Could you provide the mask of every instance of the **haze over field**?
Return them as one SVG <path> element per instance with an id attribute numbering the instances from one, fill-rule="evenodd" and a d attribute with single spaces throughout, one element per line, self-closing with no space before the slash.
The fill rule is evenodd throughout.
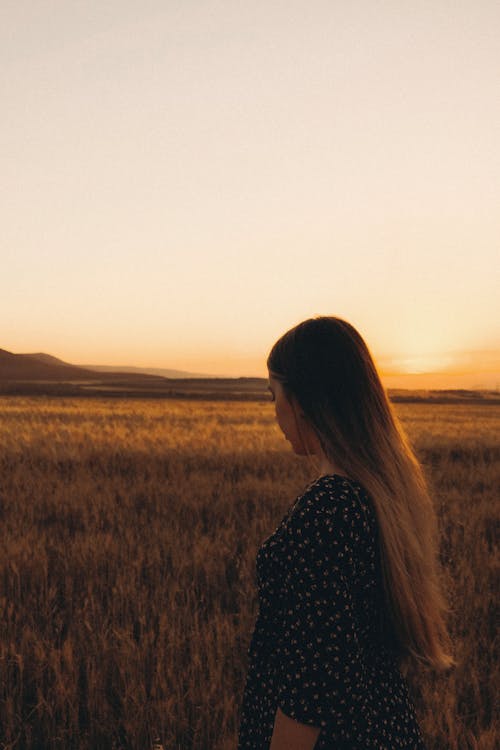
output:
<path id="1" fill-rule="evenodd" d="M 0 14 L 0 94 L 6 104 L 0 125 L 3 190 L 0 291 L 1 347 L 11 352 L 46 352 L 72 363 L 157 368 L 227 376 L 265 376 L 265 358 L 276 337 L 300 320 L 318 314 L 335 314 L 354 323 L 371 347 L 387 388 L 498 388 L 500 383 L 499 249 L 500 99 L 498 92 L 500 6 L 492 0 L 457 4 L 447 0 L 424 3 L 313 0 L 233 1 L 122 0 L 44 3 L 4 0 Z"/>

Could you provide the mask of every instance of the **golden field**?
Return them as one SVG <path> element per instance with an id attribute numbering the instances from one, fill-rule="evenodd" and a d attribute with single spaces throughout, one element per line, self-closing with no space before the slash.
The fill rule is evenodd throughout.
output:
<path id="1" fill-rule="evenodd" d="M 256 550 L 314 474 L 309 464 L 293 455 L 276 427 L 271 403 L 173 400 L 80 399 L 0 397 L 0 516 L 2 535 L 0 566 L 0 750 L 46 748 L 151 750 L 157 741 L 167 750 L 234 750 L 246 667 L 246 653 L 256 612 L 254 568 Z M 410 687 L 429 750 L 492 750 L 500 745 L 500 729 L 495 729 L 495 696 L 499 691 L 494 610 L 494 578 L 499 566 L 494 533 L 498 524 L 500 408 L 489 405 L 437 404 L 399 404 L 395 405 L 430 481 L 439 517 L 444 574 L 453 610 L 450 622 L 458 665 L 449 675 L 409 674 Z"/>

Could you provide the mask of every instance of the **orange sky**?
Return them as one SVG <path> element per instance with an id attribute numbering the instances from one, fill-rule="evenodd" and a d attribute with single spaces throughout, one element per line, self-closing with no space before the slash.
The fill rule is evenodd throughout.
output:
<path id="1" fill-rule="evenodd" d="M 500 150 L 497 127 L 500 117 L 498 90 L 500 5 L 492 0 L 462 4 L 441 0 L 430 3 L 373 2 L 333 3 L 329 0 L 238 3 L 222 0 L 181 3 L 158 0 L 43 4 L 5 1 L 0 29 L 1 95 L 7 105 L 0 124 L 3 196 L 0 290 L 1 347 L 15 352 L 44 351 L 76 363 L 154 366 L 228 375 L 265 375 L 264 360 L 273 341 L 292 325 L 313 314 L 337 314 L 358 327 L 385 373 L 388 385 L 414 387 L 497 387 L 499 380 L 500 318 L 498 314 L 500 211 Z"/>

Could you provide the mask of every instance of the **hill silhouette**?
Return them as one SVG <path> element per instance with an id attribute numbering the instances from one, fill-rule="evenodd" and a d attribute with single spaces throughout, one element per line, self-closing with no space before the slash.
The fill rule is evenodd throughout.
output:
<path id="1" fill-rule="evenodd" d="M 91 371 L 69 365 L 47 355 L 34 355 L 16 354 L 0 349 L 0 380 L 36 380 L 63 381 L 83 380 L 96 377 Z"/>
<path id="2" fill-rule="evenodd" d="M 80 368 L 86 370 L 100 373 L 104 372 L 120 374 L 127 373 L 127 374 L 154 375 L 166 378 L 182 379 L 187 378 L 212 378 L 217 376 L 206 374 L 196 373 L 180 370 L 168 368 L 163 368 L 128 366 L 116 366 L 83 364 L 73 365 L 54 356 L 44 353 L 32 353 L 28 354 L 22 354 L 18 356 L 34 358 L 49 364 L 54 364 Z"/>
<path id="3" fill-rule="evenodd" d="M 165 378 L 158 376 L 140 373 L 106 372 L 98 372 L 67 363 L 51 355 L 42 353 L 32 354 L 15 354 L 6 350 L 0 349 L 0 381 L 48 381 L 67 382 L 90 381 L 118 381 L 123 380 L 135 382 L 163 382 Z"/>
<path id="4" fill-rule="evenodd" d="M 80 367 L 84 369 L 92 370 L 93 368 L 79 365 L 74 365 L 58 358 L 54 356 L 44 353 L 30 353 L 28 354 L 23 354 L 17 355 L 24 357 L 33 358 L 43 362 L 47 364 L 54 365 L 61 365 L 73 367 Z"/>
<path id="5" fill-rule="evenodd" d="M 194 373 L 186 371 L 167 368 L 163 368 L 127 366 L 116 366 L 98 365 L 84 364 L 79 366 L 99 373 L 104 372 L 127 373 L 155 375 L 171 379 L 193 379 L 214 378 L 220 376 L 198 373 Z"/>
<path id="6" fill-rule="evenodd" d="M 212 399 L 220 400 L 229 399 L 267 398 L 265 378 L 223 378 L 195 377 L 181 371 L 171 370 L 177 377 L 168 378 L 163 375 L 148 373 L 138 368 L 134 370 L 105 368 L 96 370 L 71 364 L 46 353 L 26 354 L 16 354 L 0 348 L 0 394 L 24 395 L 83 396 L 100 395 L 122 397 L 142 397 Z"/>

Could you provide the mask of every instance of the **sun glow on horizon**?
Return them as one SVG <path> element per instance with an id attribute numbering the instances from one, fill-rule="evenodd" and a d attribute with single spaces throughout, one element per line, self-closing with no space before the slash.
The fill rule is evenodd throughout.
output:
<path id="1" fill-rule="evenodd" d="M 393 360 L 395 373 L 400 374 L 409 374 L 438 373 L 446 370 L 452 373 L 453 368 L 456 363 L 456 358 L 449 356 L 443 356 L 431 354 L 415 354 L 411 356 L 395 357 Z"/>

